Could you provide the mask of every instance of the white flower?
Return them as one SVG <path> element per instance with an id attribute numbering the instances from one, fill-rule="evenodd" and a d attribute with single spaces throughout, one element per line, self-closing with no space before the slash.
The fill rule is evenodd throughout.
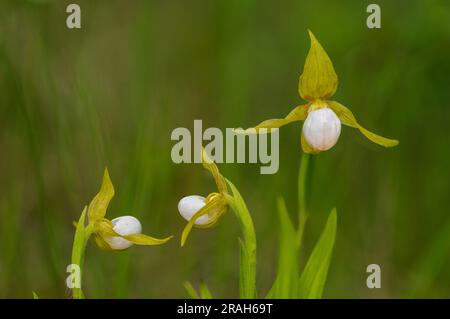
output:
<path id="1" fill-rule="evenodd" d="M 197 195 L 191 195 L 183 198 L 179 201 L 178 205 L 178 209 L 181 216 L 188 221 L 202 208 L 205 206 L 205 197 Z M 206 215 L 200 216 L 195 222 L 196 225 L 204 225 L 209 223 L 211 219 L 207 213 Z"/>
<path id="2" fill-rule="evenodd" d="M 121 216 L 110 221 L 113 225 L 113 230 L 118 234 L 124 236 L 136 234 L 140 234 L 142 231 L 142 227 L 140 221 L 136 218 L 132 216 Z M 112 237 L 106 237 L 104 238 L 111 248 L 115 250 L 122 250 L 130 247 L 133 243 L 123 238 L 116 236 Z"/>
<path id="3" fill-rule="evenodd" d="M 306 141 L 314 150 L 324 151 L 329 149 L 336 144 L 340 135 L 341 127 L 341 122 L 335 113 L 328 107 L 310 111 L 303 125 L 303 133 Z"/>

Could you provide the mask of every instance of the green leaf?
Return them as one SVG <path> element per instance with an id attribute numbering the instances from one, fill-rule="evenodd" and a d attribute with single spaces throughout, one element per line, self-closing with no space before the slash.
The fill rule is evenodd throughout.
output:
<path id="1" fill-rule="evenodd" d="M 200 285 L 200 295 L 202 299 L 212 299 L 212 295 L 209 289 L 205 283 L 203 282 L 201 282 Z"/>
<path id="2" fill-rule="evenodd" d="M 188 294 L 189 298 L 194 299 L 200 299 L 200 297 L 199 295 L 193 286 L 189 281 L 185 281 L 183 284 L 183 285 L 186 290 Z"/>
<path id="3" fill-rule="evenodd" d="M 32 290 L 33 299 L 39 299 L 38 295 L 33 291 Z"/>
<path id="4" fill-rule="evenodd" d="M 359 124 L 356 119 L 352 112 L 345 106 L 335 101 L 327 101 L 329 106 L 336 114 L 343 124 L 352 127 L 356 128 L 367 138 L 373 142 L 379 145 L 386 147 L 393 147 L 399 144 L 398 140 L 386 138 L 376 134 L 368 130 Z"/>
<path id="5" fill-rule="evenodd" d="M 266 298 L 296 298 L 297 294 L 298 279 L 299 275 L 297 235 L 295 228 L 289 216 L 284 200 L 280 197 L 277 202 L 280 227 L 279 250 L 278 270 L 276 279 Z"/>
<path id="6" fill-rule="evenodd" d="M 327 223 L 323 232 L 310 257 L 300 278 L 299 285 L 299 298 L 316 299 L 321 299 L 328 272 L 331 257 L 334 245 L 336 232 L 337 216 L 336 209 L 334 208 L 329 215 Z"/>
<path id="7" fill-rule="evenodd" d="M 84 207 L 83 211 L 77 223 L 72 251 L 72 264 L 78 265 L 80 268 L 80 276 L 82 276 L 81 272 L 85 249 L 87 240 L 89 236 L 86 231 L 85 224 L 85 218 L 87 209 L 88 208 Z M 80 288 L 73 288 L 73 299 L 83 299 L 83 294 Z"/>
<path id="8" fill-rule="evenodd" d="M 250 214 L 242 197 L 236 187 L 231 182 L 227 180 L 229 186 L 232 191 L 233 197 L 228 198 L 230 204 L 239 222 L 242 233 L 242 239 L 239 239 L 240 247 L 240 297 L 246 299 L 256 298 L 256 237 L 253 222 Z"/>

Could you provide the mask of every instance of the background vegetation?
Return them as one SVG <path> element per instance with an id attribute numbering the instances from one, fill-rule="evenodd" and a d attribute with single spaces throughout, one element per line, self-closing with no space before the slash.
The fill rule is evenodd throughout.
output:
<path id="1" fill-rule="evenodd" d="M 0 297 L 30 297 L 33 289 L 42 297 L 66 297 L 65 278 L 74 232 L 73 222 L 98 190 L 104 166 L 108 166 L 117 193 L 109 208 L 108 217 L 132 213 L 142 220 L 145 233 L 161 237 L 174 233 L 178 237 L 162 247 L 133 247 L 124 253 L 100 252 L 91 242 L 86 255 L 84 290 L 88 297 L 186 297 L 182 281 L 207 282 L 214 296 L 235 298 L 238 294 L 238 227 L 234 215 L 229 213 L 215 229 L 194 230 L 185 248 L 179 248 L 179 236 L 186 222 L 177 213 L 177 201 L 187 194 L 208 194 L 215 185 L 201 165 L 174 165 L 170 158 L 170 132 L 178 126 L 192 128 L 194 119 L 203 119 L 204 126 L 227 127 L 250 126 L 266 119 L 283 115 L 300 102 L 296 86 L 309 45 L 306 29 L 311 28 L 332 59 L 341 82 L 335 99 L 349 106 L 363 125 L 384 136 L 398 138 L 401 145 L 389 150 L 374 145 L 353 129 L 344 128 L 337 146 L 315 158 L 309 199 L 311 215 L 307 225 L 304 250 L 307 256 L 317 239 L 333 206 L 338 209 L 338 231 L 325 297 L 450 297 L 450 185 L 449 104 L 448 92 L 450 68 L 450 2 L 443 0 L 415 1 L 376 1 L 382 8 L 382 29 L 372 31 L 365 26 L 367 1 L 255 1 L 230 0 L 210 1 L 76 1 L 82 8 L 82 30 L 70 30 L 65 27 L 67 1 L 0 1 Z M 277 175 L 259 175 L 259 165 L 220 164 L 221 171 L 240 189 L 253 216 L 258 240 L 258 287 L 263 294 L 269 289 L 276 271 L 278 232 L 276 197 L 283 194 L 293 219 L 296 215 L 296 179 L 301 152 L 299 124 L 280 130 L 281 166 Z M 367 264 L 378 263 L 382 268 L 382 289 L 369 290 L 365 285 Z"/>

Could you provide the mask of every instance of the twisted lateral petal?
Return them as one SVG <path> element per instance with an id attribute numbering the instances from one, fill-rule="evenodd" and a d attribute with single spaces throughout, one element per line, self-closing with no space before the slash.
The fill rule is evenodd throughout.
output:
<path id="1" fill-rule="evenodd" d="M 158 245 L 163 244 L 172 238 L 173 236 L 168 237 L 164 239 L 157 239 L 143 234 L 137 233 L 132 233 L 139 230 L 136 225 L 134 225 L 126 229 L 120 228 L 116 229 L 112 222 L 106 219 L 104 219 L 99 222 L 97 229 L 98 237 L 101 237 L 95 239 L 100 248 L 104 248 L 105 245 L 109 246 L 110 249 L 117 250 L 121 250 L 125 249 L 129 247 L 133 244 L 144 245 Z M 122 216 L 125 217 L 133 217 L 131 216 Z M 119 230 L 122 233 L 118 233 Z"/>
<path id="2" fill-rule="evenodd" d="M 227 187 L 226 182 L 222 175 L 221 175 L 217 166 L 208 156 L 208 155 L 203 147 L 202 150 L 202 163 L 203 167 L 207 169 L 212 174 L 215 181 L 217 187 L 220 193 L 227 193 Z"/>
<path id="3" fill-rule="evenodd" d="M 105 168 L 104 173 L 102 184 L 99 193 L 94 197 L 89 206 L 88 211 L 88 218 L 90 223 L 98 220 L 104 217 L 110 201 L 114 195 L 114 188 L 109 175 L 107 168 Z"/>
<path id="4" fill-rule="evenodd" d="M 338 102 L 334 101 L 327 101 L 330 108 L 334 111 L 341 121 L 345 125 L 359 129 L 360 132 L 370 140 L 375 143 L 385 147 L 392 147 L 398 145 L 399 141 L 394 139 L 390 139 L 383 137 L 371 132 L 360 125 L 350 110 L 346 107 Z"/>
<path id="5" fill-rule="evenodd" d="M 212 197 L 210 201 L 207 202 L 205 206 L 195 213 L 184 228 L 181 239 L 181 246 L 185 246 L 184 245 L 189 234 L 197 219 L 206 214 L 210 214 L 210 223 L 202 226 L 204 228 L 210 227 L 217 222 L 218 219 L 226 209 L 226 203 L 222 194 L 217 194 L 216 196 Z"/>
<path id="6" fill-rule="evenodd" d="M 253 134 L 266 133 L 270 133 L 269 129 L 278 128 L 293 122 L 298 121 L 302 121 L 306 119 L 309 106 L 309 103 L 304 105 L 300 105 L 294 108 L 285 118 L 279 119 L 272 119 L 266 120 L 262 122 L 255 127 L 244 130 L 240 128 L 234 129 L 235 132 L 241 134 Z M 268 129 L 263 132 L 260 132 L 261 129 Z"/>
<path id="7" fill-rule="evenodd" d="M 317 99 L 324 99 L 333 95 L 336 91 L 338 82 L 338 78 L 331 61 L 328 55 L 312 33 L 312 32 L 308 30 L 311 41 L 311 46 L 305 62 L 304 69 L 299 81 L 299 93 L 302 98 L 309 101 Z"/>

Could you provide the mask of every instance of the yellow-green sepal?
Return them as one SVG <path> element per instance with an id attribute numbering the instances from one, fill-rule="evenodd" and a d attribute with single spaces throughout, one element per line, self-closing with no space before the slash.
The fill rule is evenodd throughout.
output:
<path id="1" fill-rule="evenodd" d="M 373 142 L 379 145 L 386 147 L 393 147 L 399 144 L 399 141 L 394 139 L 389 139 L 376 134 L 366 129 L 359 124 L 354 116 L 350 110 L 346 107 L 338 102 L 334 101 L 327 101 L 329 106 L 336 114 L 343 124 L 352 127 L 356 128 L 366 137 Z"/>
<path id="2" fill-rule="evenodd" d="M 300 105 L 294 108 L 285 118 L 277 119 L 272 119 L 266 120 L 254 127 L 246 129 L 245 130 L 240 128 L 234 129 L 234 132 L 241 134 L 257 134 L 262 133 L 261 129 L 266 129 L 263 133 L 270 133 L 269 130 L 278 128 L 296 121 L 301 121 L 305 120 L 307 116 L 308 110 L 310 104 L 303 104 L 305 105 Z"/>
<path id="3" fill-rule="evenodd" d="M 110 178 L 109 173 L 107 168 L 105 168 L 101 187 L 99 193 L 94 197 L 89 206 L 88 211 L 88 215 L 89 223 L 93 223 L 98 220 L 99 220 L 105 216 L 110 201 L 114 195 L 114 188 Z"/>
<path id="4" fill-rule="evenodd" d="M 202 163 L 203 167 L 207 169 L 212 175 L 215 181 L 217 187 L 220 193 L 226 193 L 227 191 L 227 187 L 226 182 L 224 178 L 220 173 L 218 168 L 214 161 L 210 159 L 207 153 L 203 147 L 202 148 Z"/>
<path id="5" fill-rule="evenodd" d="M 311 41 L 311 46 L 305 62 L 303 73 L 301 75 L 299 81 L 299 93 L 302 98 L 309 101 L 317 99 L 325 99 L 333 95 L 336 91 L 338 83 L 338 78 L 331 61 L 328 55 L 310 30 L 308 30 Z"/>

